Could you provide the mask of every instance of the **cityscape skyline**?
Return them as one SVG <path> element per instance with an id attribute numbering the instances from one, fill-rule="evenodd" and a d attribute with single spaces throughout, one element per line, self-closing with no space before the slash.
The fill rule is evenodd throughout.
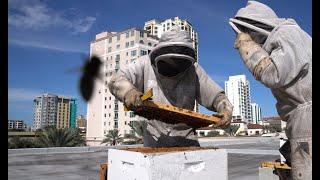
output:
<path id="1" fill-rule="evenodd" d="M 8 22 L 9 39 L 8 46 L 8 55 L 9 67 L 8 71 L 9 81 L 8 111 L 9 119 L 23 119 L 29 126 L 32 122 L 33 116 L 33 99 L 36 95 L 51 91 L 56 94 L 64 94 L 79 99 L 79 114 L 86 115 L 86 104 L 81 98 L 77 89 L 78 85 L 79 73 L 65 73 L 69 69 L 73 69 L 81 66 L 85 57 L 89 54 L 88 44 L 97 33 L 104 31 L 120 31 L 139 25 L 143 26 L 142 22 L 155 18 L 160 20 L 178 16 L 184 19 L 188 19 L 197 30 L 199 38 L 199 61 L 211 77 L 222 87 L 228 76 L 239 74 L 245 74 L 251 83 L 251 91 L 255 92 L 252 97 L 253 102 L 258 103 L 263 110 L 262 117 L 278 115 L 275 109 L 275 101 L 269 89 L 256 81 L 245 67 L 237 51 L 232 47 L 236 36 L 227 23 L 228 18 L 233 17 L 239 7 L 243 7 L 247 2 L 237 2 L 230 4 L 222 1 L 218 2 L 205 1 L 197 3 L 187 1 L 183 3 L 175 2 L 168 6 L 165 11 L 155 11 L 147 7 L 153 5 L 148 2 L 126 2 L 125 10 L 117 1 L 107 3 L 102 1 L 91 3 L 89 7 L 86 2 L 73 3 L 69 2 L 62 3 L 56 2 L 30 1 L 9 1 Z M 294 18 L 302 28 L 311 35 L 311 1 L 294 1 L 290 2 L 292 6 L 287 8 L 287 2 L 273 1 L 261 1 L 272 7 L 277 7 L 277 14 L 281 17 L 287 17 Z M 32 14 L 28 14 L 23 7 L 29 7 L 34 9 L 31 13 L 36 13 L 45 19 L 36 19 Z M 199 111 L 207 114 L 212 113 L 201 107 Z M 32 7 L 43 7 L 40 10 Z M 135 11 L 140 8 L 144 11 Z M 49 21 L 53 18 L 57 21 Z"/>

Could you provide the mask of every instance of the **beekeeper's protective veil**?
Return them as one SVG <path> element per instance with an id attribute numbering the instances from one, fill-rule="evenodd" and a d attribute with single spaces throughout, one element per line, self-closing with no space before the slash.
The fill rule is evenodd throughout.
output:
<path id="1" fill-rule="evenodd" d="M 150 57 L 151 63 L 156 73 L 156 74 L 169 78 L 176 78 L 180 76 L 185 72 L 193 65 L 196 60 L 196 52 L 193 46 L 192 41 L 189 35 L 188 36 L 189 31 L 181 31 L 179 26 L 175 26 L 170 32 L 164 33 L 160 40 L 158 45 L 150 52 Z"/>

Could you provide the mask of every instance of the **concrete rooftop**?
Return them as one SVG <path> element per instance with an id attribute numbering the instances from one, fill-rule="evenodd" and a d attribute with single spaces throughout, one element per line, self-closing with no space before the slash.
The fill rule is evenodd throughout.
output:
<path id="1" fill-rule="evenodd" d="M 11 150 L 8 151 L 8 179 L 22 180 L 38 180 L 43 179 L 54 180 L 61 179 L 68 180 L 77 179 L 90 180 L 99 179 L 100 164 L 107 161 L 107 147 L 84 147 L 82 148 L 53 148 L 38 150 L 25 149 Z M 230 180 L 249 180 L 258 179 L 258 167 L 262 161 L 272 161 L 280 157 L 278 152 L 279 146 L 279 141 L 277 138 L 265 137 L 249 137 L 247 138 L 204 138 L 199 140 L 202 147 L 203 146 L 213 146 L 227 149 L 228 153 L 228 165 L 229 170 L 228 174 Z"/>

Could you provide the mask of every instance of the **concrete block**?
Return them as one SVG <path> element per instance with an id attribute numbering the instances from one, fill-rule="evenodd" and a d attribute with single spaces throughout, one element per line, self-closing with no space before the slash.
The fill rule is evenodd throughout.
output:
<path id="1" fill-rule="evenodd" d="M 213 180 L 211 179 L 228 180 L 228 175 L 227 152 L 225 149 L 200 149 L 196 150 L 150 153 L 134 152 L 125 150 L 113 149 L 109 149 L 108 154 L 108 180 L 119 180 L 117 179 L 126 180 Z"/>
<path id="2" fill-rule="evenodd" d="M 273 173 L 274 169 L 269 167 L 259 167 L 259 180 L 279 180 L 279 176 L 278 176 Z"/>

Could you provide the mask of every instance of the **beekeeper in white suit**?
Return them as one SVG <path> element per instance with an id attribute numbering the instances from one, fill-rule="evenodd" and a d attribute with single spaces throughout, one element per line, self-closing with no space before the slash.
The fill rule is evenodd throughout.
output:
<path id="1" fill-rule="evenodd" d="M 291 147 L 287 152 L 291 151 L 290 156 L 285 155 L 292 168 L 292 178 L 295 180 L 299 179 L 308 180 L 312 178 L 312 80 L 312 38 L 304 31 L 299 26 L 293 19 L 279 18 L 273 10 L 264 4 L 254 1 L 248 1 L 247 6 L 239 10 L 234 18 L 230 18 L 230 23 L 234 30 L 238 32 L 234 47 L 239 50 L 239 52 L 245 64 L 257 80 L 261 82 L 266 86 L 270 88 L 277 101 L 276 108 L 282 120 L 287 121 L 286 134 L 291 145 L 286 144 L 287 147 Z"/>
<path id="2" fill-rule="evenodd" d="M 209 77 L 196 61 L 196 52 L 192 45 L 192 41 L 189 32 L 181 30 L 179 26 L 175 26 L 172 30 L 164 33 L 160 39 L 159 44 L 152 50 L 148 56 L 143 56 L 132 63 L 126 68 L 121 70 L 115 75 L 111 79 L 108 85 L 111 93 L 118 99 L 124 103 L 130 110 L 140 106 L 142 102 L 140 98 L 142 94 L 152 87 L 153 91 L 153 101 L 191 110 L 194 110 L 195 101 L 202 105 L 210 110 L 216 111 L 222 116 L 222 120 L 217 126 L 224 128 L 229 126 L 232 116 L 232 106 L 225 95 L 224 90 Z M 199 146 L 196 136 L 194 128 L 183 123 L 175 124 L 166 123 L 155 119 L 149 119 L 147 122 L 147 132 L 144 136 L 144 146 L 152 147 L 185 146 Z"/>

